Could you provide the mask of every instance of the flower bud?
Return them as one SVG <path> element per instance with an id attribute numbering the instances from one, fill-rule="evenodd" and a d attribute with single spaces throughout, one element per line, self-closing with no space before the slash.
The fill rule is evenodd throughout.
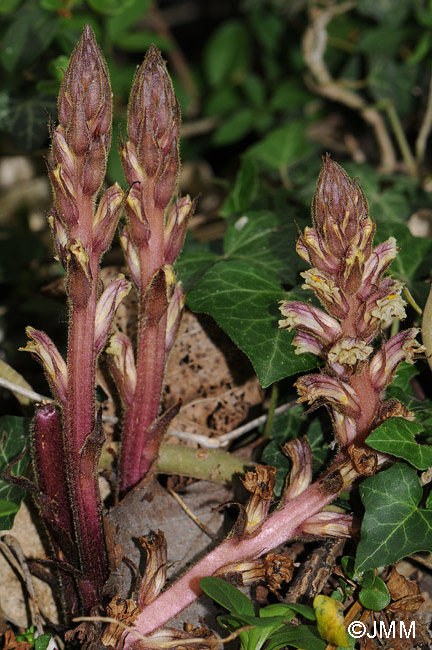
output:
<path id="1" fill-rule="evenodd" d="M 119 220 L 124 199 L 124 194 L 118 183 L 116 183 L 105 191 L 100 200 L 92 224 L 93 246 L 93 250 L 98 250 L 101 254 L 106 251 L 111 243 L 113 237 Z"/>
<path id="2" fill-rule="evenodd" d="M 132 345 L 130 339 L 125 335 L 117 331 L 110 339 L 109 344 L 105 351 L 108 356 L 108 363 L 123 404 L 130 404 L 133 398 L 135 391 L 137 379 L 137 375 Z"/>
<path id="3" fill-rule="evenodd" d="M 175 340 L 180 323 L 186 300 L 186 295 L 180 285 L 176 284 L 174 291 L 169 303 L 167 313 L 166 340 L 166 355 L 168 355 L 171 350 Z"/>
<path id="4" fill-rule="evenodd" d="M 130 234 L 129 229 L 121 226 L 119 239 L 132 279 L 138 290 L 141 285 L 140 274 L 141 274 L 139 257 L 137 250 L 132 241 Z"/>
<path id="5" fill-rule="evenodd" d="M 352 515 L 325 511 L 316 514 L 305 520 L 301 527 L 302 533 L 306 535 L 312 535 L 332 537 L 344 537 L 351 538 L 354 534 L 359 532 L 359 525 L 355 523 Z"/>
<path id="6" fill-rule="evenodd" d="M 135 147 L 139 162 L 147 179 L 156 179 L 154 201 L 158 207 L 165 208 L 172 196 L 177 178 L 179 165 L 178 145 L 180 122 L 179 108 L 166 67 L 156 46 L 150 46 L 143 63 L 136 73 L 130 96 L 128 115 L 128 138 Z M 125 166 L 126 178 L 131 179 L 131 167 Z"/>
<path id="7" fill-rule="evenodd" d="M 67 368 L 66 363 L 53 342 L 44 332 L 35 329 L 30 326 L 26 328 L 26 334 L 30 340 L 24 348 L 20 348 L 20 350 L 30 352 L 42 365 L 51 388 L 57 399 L 63 404 L 66 402 L 67 379 Z"/>
<path id="8" fill-rule="evenodd" d="M 74 50 L 64 75 L 59 95 L 58 112 L 61 128 L 60 134 L 63 135 L 70 151 L 79 159 L 85 157 L 84 168 L 80 170 L 80 176 L 73 181 L 79 183 L 85 196 L 94 196 L 100 188 L 105 171 L 107 154 L 110 146 L 112 111 L 112 100 L 107 65 L 90 27 L 86 25 L 80 40 Z M 58 149 L 63 148 L 59 142 L 52 146 L 55 162 L 59 161 L 63 165 Z"/>
<path id="9" fill-rule="evenodd" d="M 352 387 L 348 383 L 337 378 L 322 373 L 322 375 L 307 375 L 300 378 L 295 384 L 300 396 L 298 402 L 307 402 L 310 404 L 317 402 L 321 403 L 325 402 L 329 403 L 337 410 L 345 415 L 354 417 L 360 413 L 360 401 L 358 396 Z"/>
<path id="10" fill-rule="evenodd" d="M 71 298 L 75 306 L 83 307 L 86 306 L 92 290 L 92 276 L 89 256 L 81 241 L 77 239 L 70 242 L 67 257 L 67 279 L 66 288 L 68 296 Z"/>
<path id="11" fill-rule="evenodd" d="M 116 309 L 125 296 L 130 292 L 131 285 L 121 273 L 117 279 L 112 282 L 104 291 L 97 302 L 95 318 L 95 351 L 97 356 L 105 345 L 109 335 Z"/>
<path id="12" fill-rule="evenodd" d="M 180 199 L 177 199 L 176 203 L 172 206 L 168 214 L 167 220 L 164 231 L 165 262 L 172 265 L 179 255 L 182 248 L 189 220 L 195 209 L 196 203 L 196 198 L 193 202 L 188 195 Z"/>
<path id="13" fill-rule="evenodd" d="M 369 366 L 369 372 L 372 383 L 378 393 L 389 384 L 393 379 L 399 365 L 403 361 L 413 364 L 418 355 L 426 351 L 426 348 L 415 339 L 420 330 L 415 327 L 410 329 L 401 331 L 397 334 L 389 339 L 374 356 Z"/>
<path id="14" fill-rule="evenodd" d="M 47 217 L 48 221 L 54 240 L 58 255 L 58 259 L 61 263 L 64 269 L 66 269 L 67 263 L 67 258 L 68 240 L 67 231 L 58 217 L 55 208 L 52 207 Z"/>

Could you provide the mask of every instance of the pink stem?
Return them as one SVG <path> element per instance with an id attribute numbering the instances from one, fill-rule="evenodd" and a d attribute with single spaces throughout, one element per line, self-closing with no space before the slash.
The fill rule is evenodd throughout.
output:
<path id="1" fill-rule="evenodd" d="M 243 539 L 229 538 L 223 542 L 200 561 L 168 589 L 159 596 L 145 608 L 134 623 L 135 630 L 142 635 L 149 635 L 181 612 L 202 594 L 199 583 L 201 578 L 212 575 L 224 566 L 233 562 L 259 557 L 295 536 L 304 521 L 330 503 L 341 489 L 346 489 L 346 480 L 342 486 L 341 474 L 334 469 L 321 478 L 301 494 L 268 518 L 255 536 Z M 126 636 L 123 650 L 128 650 L 137 640 L 132 632 Z"/>

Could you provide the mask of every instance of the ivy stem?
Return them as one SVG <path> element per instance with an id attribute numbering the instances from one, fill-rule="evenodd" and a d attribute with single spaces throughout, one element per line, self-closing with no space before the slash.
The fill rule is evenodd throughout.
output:
<path id="1" fill-rule="evenodd" d="M 271 436 L 277 403 L 278 399 L 279 391 L 279 385 L 276 381 L 272 386 L 270 404 L 268 411 L 266 424 L 265 425 L 263 436 L 263 440 L 268 440 Z"/>

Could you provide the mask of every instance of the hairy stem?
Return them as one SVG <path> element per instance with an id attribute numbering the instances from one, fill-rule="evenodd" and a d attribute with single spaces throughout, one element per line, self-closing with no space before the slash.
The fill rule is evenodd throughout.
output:
<path id="1" fill-rule="evenodd" d="M 224 566 L 245 559 L 257 558 L 290 539 L 296 535 L 304 521 L 330 503 L 342 489 L 346 489 L 358 474 L 353 470 L 350 461 L 341 461 L 337 466 L 298 496 L 268 518 L 254 536 L 241 539 L 229 537 L 201 560 L 175 583 L 146 607 L 136 620 L 134 627 L 140 634 L 149 635 L 183 610 L 201 595 L 200 581 L 203 577 L 213 575 Z M 124 650 L 130 648 L 135 641 L 133 633 L 129 633 L 125 640 Z"/>

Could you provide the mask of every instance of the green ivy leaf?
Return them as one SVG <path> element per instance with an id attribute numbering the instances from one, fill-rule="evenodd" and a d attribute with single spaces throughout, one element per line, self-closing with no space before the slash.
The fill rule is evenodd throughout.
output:
<path id="1" fill-rule="evenodd" d="M 316 367 L 316 358 L 311 355 L 296 355 L 291 344 L 294 333 L 278 329 L 278 302 L 286 296 L 284 292 L 274 276 L 250 262 L 233 260 L 216 264 L 209 269 L 195 286 L 189 291 L 187 299 L 190 309 L 211 315 L 239 348 L 248 356 L 252 363 L 262 386 L 266 387 L 275 382 L 290 375 Z"/>
<path id="2" fill-rule="evenodd" d="M 26 452 L 22 458 L 12 467 L 12 474 L 16 476 L 24 475 L 29 461 L 29 454 L 27 450 L 29 438 L 29 419 L 15 416 L 2 416 L 0 419 L 0 474 L 7 469 L 14 460 L 24 452 Z M 11 528 L 16 514 L 22 501 L 26 494 L 24 490 L 13 485 L 0 477 L 0 530 L 7 530 Z"/>
<path id="3" fill-rule="evenodd" d="M 370 436 L 366 439 L 367 444 L 378 451 L 391 454 L 407 461 L 413 465 L 418 469 L 424 470 L 432 465 L 432 446 L 418 444 L 413 437 L 423 431 L 423 427 L 415 421 L 411 422 L 401 418 L 390 418 L 374 430 Z"/>
<path id="4" fill-rule="evenodd" d="M 130 9 L 135 4 L 136 0 L 88 0 L 88 3 L 93 10 L 98 13 L 109 16 L 114 16 L 122 13 Z"/>
<path id="5" fill-rule="evenodd" d="M 213 577 L 206 577 L 201 579 L 200 584 L 202 590 L 216 602 L 226 608 L 229 612 L 243 615 L 254 616 L 255 612 L 252 602 L 238 589 L 229 583 L 219 578 Z"/>
<path id="6" fill-rule="evenodd" d="M 248 149 L 248 154 L 272 168 L 278 170 L 284 169 L 306 154 L 309 149 L 305 133 L 304 124 L 298 121 L 292 121 L 284 126 L 273 130 L 257 144 Z"/>
<path id="7" fill-rule="evenodd" d="M 224 216 L 230 216 L 234 214 L 239 214 L 248 210 L 254 198 L 257 191 L 257 170 L 255 162 L 248 156 L 243 156 L 242 163 L 239 171 L 237 174 L 234 186 L 227 198 L 220 212 Z"/>
<path id="8" fill-rule="evenodd" d="M 54 97 L 48 96 L 35 95 L 23 100 L 10 97 L 5 93 L 0 93 L 0 129 L 10 133 L 19 146 L 28 151 L 32 151 L 42 145 L 45 141 L 47 137 L 46 129 L 47 117 L 47 112 L 51 113 L 55 113 L 56 109 L 56 101 Z"/>
<path id="9" fill-rule="evenodd" d="M 52 638 L 51 634 L 45 634 L 38 636 L 35 640 L 34 646 L 35 650 L 46 650 Z"/>
<path id="10" fill-rule="evenodd" d="M 402 463 L 397 463 L 389 469 L 365 480 L 360 486 L 360 493 L 365 509 L 365 513 L 361 530 L 361 538 L 357 549 L 356 562 L 356 572 L 391 564 L 412 553 L 420 551 L 432 551 L 432 510 L 417 507 L 422 497 L 422 488 L 415 470 Z"/>
<path id="11" fill-rule="evenodd" d="M 386 607 L 390 603 L 391 599 L 387 586 L 381 578 L 375 575 L 375 571 L 372 569 L 365 572 L 361 584 L 362 587 L 359 593 L 359 601 L 365 608 L 374 611 L 380 611 Z"/>
<path id="12" fill-rule="evenodd" d="M 250 132 L 254 125 L 254 110 L 248 107 L 246 108 L 242 108 L 223 120 L 213 133 L 212 138 L 213 144 L 221 146 L 237 142 L 247 135 Z"/>
<path id="13" fill-rule="evenodd" d="M 226 21 L 217 29 L 213 33 L 207 45 L 204 55 L 204 62 L 206 77 L 211 85 L 219 85 L 226 81 L 237 82 L 244 76 L 245 72 L 249 65 L 250 53 L 250 37 L 246 26 L 239 20 Z"/>

